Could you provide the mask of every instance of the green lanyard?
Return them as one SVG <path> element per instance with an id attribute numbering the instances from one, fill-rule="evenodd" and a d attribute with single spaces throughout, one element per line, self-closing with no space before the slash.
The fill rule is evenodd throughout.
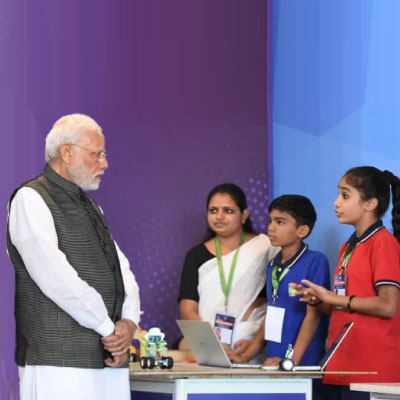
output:
<path id="1" fill-rule="evenodd" d="M 243 243 L 245 238 L 245 233 L 242 231 L 239 242 L 239 245 L 233 257 L 231 265 L 227 284 L 226 281 L 224 272 L 222 259 L 220 245 L 218 236 L 217 238 L 216 236 L 214 241 L 215 245 L 217 260 L 219 271 L 221 287 L 223 293 L 225 297 L 225 309 L 227 309 L 228 301 L 228 297 L 231 289 L 233 278 L 234 273 L 237 261 L 239 251 L 240 247 Z"/>
<path id="2" fill-rule="evenodd" d="M 347 266 L 354 252 L 359 245 L 365 241 L 383 227 L 384 226 L 380 225 L 366 236 L 359 241 L 357 243 L 354 248 L 350 251 L 349 250 L 349 243 L 348 243 L 344 252 L 342 256 L 341 266 L 340 268 L 339 275 L 344 273 L 347 268 Z"/>
<path id="3" fill-rule="evenodd" d="M 349 244 L 347 244 L 346 248 L 342 256 L 342 261 L 339 273 L 339 275 L 343 274 L 347 268 L 347 266 L 354 252 L 361 242 L 357 242 L 357 243 L 354 248 L 350 251 L 348 251 L 349 247 Z"/>
<path id="4" fill-rule="evenodd" d="M 281 282 L 290 270 L 295 264 L 307 249 L 309 247 L 305 244 L 303 249 L 298 255 L 282 272 L 279 277 L 279 280 L 277 277 L 277 273 L 278 267 L 276 264 L 273 268 L 272 273 L 272 279 L 273 293 L 272 295 L 273 299 L 273 303 L 276 303 L 276 301 L 278 297 L 278 291 L 280 282 Z"/>

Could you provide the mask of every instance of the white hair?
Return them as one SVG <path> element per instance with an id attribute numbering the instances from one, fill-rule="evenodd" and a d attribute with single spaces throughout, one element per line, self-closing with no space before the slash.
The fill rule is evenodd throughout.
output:
<path id="1" fill-rule="evenodd" d="M 95 120 L 88 116 L 83 114 L 70 114 L 62 117 L 56 121 L 46 138 L 45 155 L 46 162 L 58 158 L 58 152 L 61 145 L 66 143 L 79 144 L 82 135 L 90 131 L 94 131 L 103 137 L 102 129 Z"/>

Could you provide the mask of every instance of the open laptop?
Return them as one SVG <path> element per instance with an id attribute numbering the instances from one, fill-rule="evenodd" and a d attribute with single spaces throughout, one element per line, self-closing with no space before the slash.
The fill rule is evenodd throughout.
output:
<path id="1" fill-rule="evenodd" d="M 324 356 L 321 360 L 319 364 L 314 366 L 295 366 L 293 370 L 296 371 L 324 371 L 328 363 L 347 335 L 354 324 L 354 322 L 349 322 L 344 325 L 337 335 L 329 348 Z"/>
<path id="2" fill-rule="evenodd" d="M 177 320 L 177 323 L 199 365 L 229 368 L 260 368 L 261 364 L 236 364 L 231 362 L 211 325 L 208 321 Z"/>

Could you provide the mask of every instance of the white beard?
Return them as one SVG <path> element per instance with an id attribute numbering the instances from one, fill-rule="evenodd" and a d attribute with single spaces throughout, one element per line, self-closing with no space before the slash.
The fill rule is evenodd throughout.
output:
<path id="1" fill-rule="evenodd" d="M 77 185 L 84 191 L 95 190 L 99 188 L 100 183 L 100 179 L 95 178 L 105 172 L 103 171 L 99 172 L 94 175 L 90 174 L 86 167 L 79 158 L 73 166 L 72 164 L 68 172 L 72 181 Z"/>

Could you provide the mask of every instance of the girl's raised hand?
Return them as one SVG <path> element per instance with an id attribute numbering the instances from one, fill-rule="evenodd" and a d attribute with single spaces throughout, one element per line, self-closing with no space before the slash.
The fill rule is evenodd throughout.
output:
<path id="1" fill-rule="evenodd" d="M 302 296 L 299 300 L 299 301 L 307 303 L 309 305 L 314 306 L 318 305 L 321 301 L 313 290 L 307 287 L 302 286 L 301 284 L 293 283 L 289 283 L 289 288 L 294 290 L 296 292 L 292 295 L 301 296 Z M 310 281 L 304 280 L 308 283 Z M 319 285 L 315 285 L 313 286 L 317 286 Z M 289 292 L 290 294 L 290 289 Z"/>
<path id="2" fill-rule="evenodd" d="M 302 297 L 299 301 L 305 302 L 311 305 L 315 305 L 321 301 L 330 304 L 332 299 L 335 295 L 333 293 L 322 286 L 315 284 L 305 279 L 301 281 L 304 286 L 302 293 Z"/>
<path id="3" fill-rule="evenodd" d="M 293 289 L 294 289 L 295 293 L 294 295 L 298 295 L 302 296 L 304 292 L 305 288 L 300 284 L 299 284 L 292 282 L 290 284 L 289 282 L 289 287 Z M 289 293 L 291 292 L 290 290 Z M 291 295 L 290 293 L 289 295 Z"/>

